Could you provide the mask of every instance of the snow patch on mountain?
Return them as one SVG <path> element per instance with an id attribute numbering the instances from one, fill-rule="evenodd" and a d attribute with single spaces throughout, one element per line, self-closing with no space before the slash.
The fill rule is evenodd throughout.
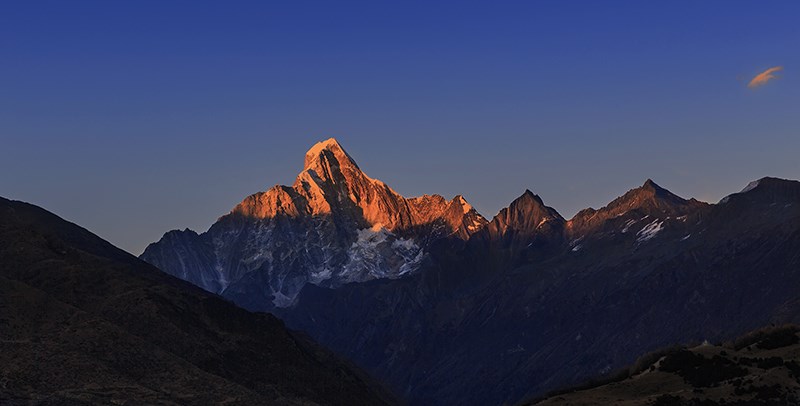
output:
<path id="1" fill-rule="evenodd" d="M 745 193 L 750 191 L 754 189 L 759 186 L 760 182 L 760 180 L 756 180 L 749 183 L 740 193 Z"/>
<path id="2" fill-rule="evenodd" d="M 273 304 L 278 307 L 287 307 L 291 306 L 294 302 L 294 297 L 290 297 L 284 294 L 279 291 L 273 291 Z"/>
<path id="3" fill-rule="evenodd" d="M 659 232 L 663 230 L 663 226 L 664 222 L 657 219 L 643 227 L 637 234 L 637 242 L 641 243 L 649 240 L 655 237 Z"/>
<path id="4" fill-rule="evenodd" d="M 623 233 L 627 233 L 632 225 L 633 225 L 638 221 L 631 219 L 626 222 L 623 229 L 620 231 Z"/>
<path id="5" fill-rule="evenodd" d="M 324 267 L 320 270 L 314 271 L 309 273 L 309 282 L 313 284 L 319 284 L 324 281 L 328 280 L 332 277 L 333 273 L 331 269 L 327 267 Z"/>
<path id="6" fill-rule="evenodd" d="M 374 227 L 358 230 L 356 239 L 348 251 L 348 261 L 336 276 L 340 283 L 361 282 L 379 278 L 389 278 L 393 279 L 413 272 L 417 270 L 424 256 L 424 250 L 412 239 L 400 238 L 386 229 L 380 224 L 375 224 Z"/>

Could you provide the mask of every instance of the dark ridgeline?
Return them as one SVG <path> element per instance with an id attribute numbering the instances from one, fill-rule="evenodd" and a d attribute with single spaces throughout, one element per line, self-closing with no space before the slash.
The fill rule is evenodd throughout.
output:
<path id="1" fill-rule="evenodd" d="M 585 209 L 568 221 L 528 190 L 488 222 L 458 197 L 448 201 L 438 196 L 405 199 L 379 181 L 368 178 L 333 139 L 316 145 L 306 156 L 306 166 L 293 187 L 277 187 L 250 197 L 204 233 L 171 232 L 147 249 L 141 257 L 171 273 L 213 290 L 247 308 L 273 311 L 287 322 L 368 370 L 413 404 L 490 404 L 511 403 L 609 372 L 635 360 L 637 356 L 663 346 L 695 340 L 729 338 L 770 322 L 800 321 L 800 182 L 765 177 L 715 205 L 683 199 L 649 180 L 600 209 Z"/>
<path id="2" fill-rule="evenodd" d="M 784 325 L 756 330 L 734 340 L 715 345 L 705 343 L 687 346 L 675 346 L 658 350 L 640 357 L 636 363 L 599 381 L 589 382 L 580 386 L 556 391 L 541 399 L 522 403 L 528 405 L 590 406 L 623 403 L 630 406 L 765 406 L 800 404 L 800 328 L 796 325 Z"/>
<path id="3" fill-rule="evenodd" d="M 0 405 L 33 404 L 56 405 L 127 404 L 333 405 L 388 404 L 393 398 L 363 374 L 305 337 L 287 330 L 282 322 L 269 314 L 253 314 L 185 282 L 164 273 L 81 228 L 35 206 L 0 198 Z"/>

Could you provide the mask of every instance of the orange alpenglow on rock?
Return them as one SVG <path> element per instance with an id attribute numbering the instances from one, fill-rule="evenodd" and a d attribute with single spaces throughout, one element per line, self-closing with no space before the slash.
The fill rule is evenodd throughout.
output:
<path id="1" fill-rule="evenodd" d="M 378 224 L 390 231 L 409 229 L 442 220 L 450 229 L 450 233 L 465 237 L 487 222 L 459 195 L 449 201 L 438 195 L 405 198 L 381 181 L 371 178 L 364 173 L 336 139 L 330 138 L 311 147 L 305 155 L 303 171 L 299 174 L 291 187 L 277 185 L 267 191 L 251 195 L 233 209 L 232 213 L 257 218 L 269 218 L 281 215 L 293 217 L 326 215 L 334 213 L 347 215 L 355 220 L 364 219 L 363 227 L 369 228 Z"/>

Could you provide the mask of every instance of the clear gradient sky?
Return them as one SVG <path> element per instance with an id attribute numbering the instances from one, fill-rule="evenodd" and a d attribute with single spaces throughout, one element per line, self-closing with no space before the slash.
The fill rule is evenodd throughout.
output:
<path id="1" fill-rule="evenodd" d="M 334 135 L 370 176 L 381 179 L 407 197 L 425 193 L 462 194 L 487 218 L 529 188 L 568 218 L 585 206 L 599 207 L 649 178 L 680 195 L 713 202 L 764 175 L 800 179 L 800 2 L 794 1 L 524 1 L 520 2 L 244 1 L 30 1 L 0 2 L 0 195 L 41 205 L 136 254 L 169 229 L 190 227 L 201 232 L 247 195 L 279 183 L 291 184 L 302 167 L 304 152 L 315 142 Z M 756 75 L 779 65 L 778 77 L 755 89 L 746 86 Z"/>

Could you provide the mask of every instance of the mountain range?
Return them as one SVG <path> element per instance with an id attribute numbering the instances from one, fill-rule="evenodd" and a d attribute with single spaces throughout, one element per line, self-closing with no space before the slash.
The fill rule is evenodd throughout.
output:
<path id="1" fill-rule="evenodd" d="M 227 298 L 246 309 L 271 312 L 376 376 L 411 404 L 493 404 L 512 403 L 615 370 L 644 353 L 663 346 L 696 340 L 724 340 L 765 324 L 800 320 L 800 182 L 765 177 L 714 204 L 679 197 L 649 180 L 599 209 L 584 209 L 568 220 L 528 190 L 490 220 L 483 218 L 460 195 L 448 200 L 438 195 L 404 198 L 380 181 L 368 177 L 334 138 L 314 145 L 305 156 L 304 168 L 292 186 L 278 186 L 248 197 L 203 233 L 173 230 L 147 248 L 140 258 L 169 273 Z"/>

